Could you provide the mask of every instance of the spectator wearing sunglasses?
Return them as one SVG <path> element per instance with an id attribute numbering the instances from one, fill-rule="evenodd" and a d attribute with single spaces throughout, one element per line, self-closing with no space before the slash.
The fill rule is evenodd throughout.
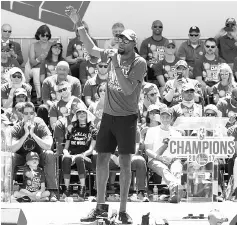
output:
<path id="1" fill-rule="evenodd" d="M 189 29 L 189 33 L 188 35 L 189 39 L 181 44 L 178 50 L 177 56 L 181 59 L 186 61 L 187 62 L 189 67 L 190 73 L 189 77 L 192 78 L 193 78 L 193 71 L 195 60 L 199 59 L 204 53 L 204 45 L 200 38 L 201 37 L 200 30 L 197 26 L 193 26 Z"/>
<path id="2" fill-rule="evenodd" d="M 40 166 L 44 168 L 46 179 L 46 187 L 50 192 L 50 201 L 54 202 L 58 200 L 57 199 L 55 193 L 57 189 L 56 163 L 54 152 L 50 150 L 53 143 L 52 135 L 50 131 L 44 122 L 41 118 L 36 117 L 35 108 L 32 102 L 25 102 L 23 109 L 23 120 L 13 126 L 12 131 L 12 144 L 11 149 L 14 154 L 13 159 L 13 180 L 15 180 L 16 167 L 24 165 L 26 162 L 26 155 L 30 152 L 35 152 L 39 154 L 40 160 Z"/>
<path id="3" fill-rule="evenodd" d="M 1 43 L 1 85 L 8 82 L 8 72 L 11 68 L 16 67 L 20 68 L 18 61 L 10 56 L 10 49 L 8 45 L 4 46 Z"/>
<path id="4" fill-rule="evenodd" d="M 25 77 L 21 69 L 17 68 L 18 67 L 14 67 L 8 71 L 9 78 L 7 83 L 3 84 L 1 88 L 1 100 L 3 108 L 10 108 L 13 106 L 14 94 L 15 93 L 17 89 L 22 88 L 26 91 L 28 99 L 29 102 L 31 98 L 31 91 L 32 87 L 28 84 L 25 83 Z"/>
<path id="5" fill-rule="evenodd" d="M 157 79 L 159 83 L 159 89 L 161 97 L 163 98 L 163 94 L 166 82 L 171 79 L 174 79 L 175 71 L 175 65 L 179 60 L 180 59 L 175 56 L 176 49 L 176 45 L 174 41 L 173 40 L 169 40 L 165 43 L 164 48 L 165 46 L 165 55 L 164 59 L 160 61 L 156 64 L 153 67 L 155 76 Z"/>
<path id="6" fill-rule="evenodd" d="M 77 30 L 75 30 L 76 37 L 71 40 L 70 41 L 67 48 L 66 59 L 67 62 L 69 63 L 71 72 L 73 77 L 80 79 L 80 64 L 87 59 L 88 54 L 82 42 L 79 34 Z M 82 21 L 83 25 L 89 34 L 89 28 L 86 22 L 84 21 Z M 95 39 L 91 38 L 96 46 L 97 46 L 97 42 Z M 82 83 L 82 80 L 81 81 Z"/>
<path id="7" fill-rule="evenodd" d="M 204 46 L 205 50 L 205 54 L 195 61 L 194 70 L 194 77 L 201 83 L 203 92 L 205 97 L 209 96 L 213 94 L 213 86 L 219 82 L 218 69 L 220 64 L 225 62 L 225 61 L 215 54 L 217 48 L 217 44 L 215 39 L 213 38 L 208 38 L 205 42 Z"/>
<path id="8" fill-rule="evenodd" d="M 35 40 L 36 38 L 37 42 L 31 44 L 29 54 L 29 59 L 31 67 L 32 67 L 30 73 L 30 77 L 33 77 L 33 82 L 35 87 L 37 98 L 37 104 L 41 104 L 42 102 L 41 97 L 41 93 L 40 74 L 40 68 L 42 63 L 45 59 L 48 54 L 49 51 L 52 44 L 53 43 L 49 41 L 51 38 L 51 32 L 48 26 L 46 25 L 41 25 L 37 30 L 35 36 Z"/>
<path id="9" fill-rule="evenodd" d="M 60 83 L 59 83 L 56 89 L 56 90 L 61 98 L 59 101 L 54 102 L 54 103 L 50 109 L 49 114 L 50 120 L 50 124 L 53 131 L 57 120 L 63 117 L 66 117 L 70 115 L 70 111 L 72 103 L 73 102 L 80 103 L 82 107 L 87 108 L 82 100 L 77 97 L 71 95 L 71 86 L 69 82 L 63 81 Z"/>
<path id="10" fill-rule="evenodd" d="M 233 73 L 229 65 L 225 63 L 221 63 L 219 67 L 217 73 L 220 81 L 216 84 L 213 87 L 213 100 L 216 105 L 220 98 L 223 98 L 227 96 L 231 96 L 232 89 L 236 87 L 237 85 L 233 77 Z"/>
<path id="11" fill-rule="evenodd" d="M 103 82 L 107 81 L 108 75 L 108 70 L 107 57 L 103 56 L 102 55 L 100 60 L 99 58 L 96 68 L 98 72 L 97 75 L 93 77 L 86 81 L 83 92 L 83 94 L 85 98 L 85 102 L 88 107 L 93 103 L 97 101 L 99 98 L 97 91 L 97 86 Z"/>
<path id="12" fill-rule="evenodd" d="M 52 106 L 54 102 L 60 100 L 61 98 L 56 91 L 56 89 L 57 85 L 63 81 L 67 81 L 71 86 L 71 94 L 79 98 L 81 97 L 81 85 L 79 79 L 74 77 L 70 75 L 68 75 L 70 70 L 69 68 L 69 64 L 65 61 L 59 61 L 56 67 L 56 74 L 46 78 L 43 82 L 42 89 L 42 96 L 44 103 L 45 107 L 49 110 Z"/>
<path id="13" fill-rule="evenodd" d="M 12 27 L 8 24 L 3 24 L 1 28 L 1 33 L 2 37 L 1 42 L 2 46 L 8 46 L 10 50 L 9 53 L 10 57 L 16 59 L 20 66 L 23 62 L 23 58 L 20 44 L 11 40 L 10 41 L 10 37 L 12 32 Z"/>
<path id="14" fill-rule="evenodd" d="M 162 36 L 163 29 L 163 25 L 161 21 L 157 20 L 153 22 L 151 27 L 152 31 L 152 36 L 144 40 L 141 45 L 140 50 L 140 55 L 144 58 L 146 59 L 148 68 L 147 77 L 147 81 L 154 83 L 158 85 L 158 82 L 154 74 L 153 67 L 156 63 L 164 59 L 165 49 L 164 51 L 164 46 L 167 40 L 167 39 Z"/>
<path id="15" fill-rule="evenodd" d="M 225 27 L 221 29 L 219 33 L 216 35 L 217 45 L 219 52 L 219 56 L 222 58 L 230 65 L 231 69 L 233 69 L 233 66 L 234 58 L 237 57 L 237 29 L 236 20 L 233 18 L 228 18 L 225 23 Z"/>
<path id="16" fill-rule="evenodd" d="M 188 78 L 189 74 L 189 70 L 187 62 L 183 60 L 179 60 L 175 65 L 175 73 L 174 79 L 168 80 L 165 85 L 165 88 L 163 94 L 164 98 L 163 101 L 167 106 L 171 107 L 177 104 L 182 101 L 182 85 L 186 83 L 191 83 L 195 87 L 194 100 L 197 103 L 202 103 L 203 101 L 203 97 L 200 83 L 196 80 Z"/>

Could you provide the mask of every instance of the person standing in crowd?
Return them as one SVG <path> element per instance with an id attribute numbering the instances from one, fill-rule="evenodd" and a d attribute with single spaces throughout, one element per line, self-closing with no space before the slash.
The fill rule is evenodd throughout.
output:
<path id="1" fill-rule="evenodd" d="M 20 65 L 22 64 L 24 60 L 23 59 L 21 48 L 20 44 L 11 40 L 10 41 L 10 37 L 12 33 L 12 27 L 8 24 L 3 24 L 1 28 L 1 45 L 4 46 L 8 46 L 10 51 L 9 50 L 10 57 L 16 59 Z"/>
<path id="2" fill-rule="evenodd" d="M 37 30 L 35 36 L 35 40 L 36 38 L 37 42 L 31 44 L 29 52 L 29 60 L 31 68 L 29 76 L 33 78 L 33 82 L 35 87 L 37 98 L 37 104 L 42 104 L 41 95 L 40 72 L 40 68 L 42 63 L 45 59 L 48 54 L 49 51 L 52 44 L 53 43 L 49 41 L 51 38 L 51 33 L 50 28 L 46 25 L 41 25 Z M 25 78 L 28 79 L 30 78 Z"/>
<path id="3" fill-rule="evenodd" d="M 99 97 L 98 98 L 97 89 L 98 85 L 103 82 L 106 82 L 108 78 L 108 66 L 107 59 L 106 57 L 102 57 L 100 60 L 99 58 L 96 68 L 98 71 L 98 73 L 93 77 L 87 80 L 84 87 L 83 94 L 85 98 L 85 102 L 88 107 L 93 103 L 97 101 Z"/>
<path id="4" fill-rule="evenodd" d="M 14 178 L 17 166 L 24 165 L 26 162 L 26 156 L 29 152 L 29 151 L 38 153 L 40 157 L 40 165 L 43 166 L 46 178 L 47 187 L 50 191 L 50 201 L 54 202 L 58 200 L 54 192 L 57 190 L 56 165 L 56 159 L 54 153 L 50 150 L 53 143 L 52 135 L 48 128 L 42 119 L 35 116 L 36 114 L 34 105 L 30 102 L 26 102 L 23 109 L 23 120 L 13 126 L 12 131 L 12 144 L 11 148 L 13 153 L 15 153 L 13 157 L 13 168 L 14 174 L 13 176 Z"/>
<path id="5" fill-rule="evenodd" d="M 175 65 L 179 60 L 179 58 L 175 56 L 176 49 L 176 45 L 174 41 L 173 40 L 169 40 L 165 43 L 164 48 L 165 46 L 165 55 L 164 59 L 160 61 L 156 64 L 153 66 L 154 74 L 158 81 L 159 85 L 159 89 L 161 97 L 163 98 L 163 94 L 166 82 L 171 79 L 174 79 L 175 73 Z"/>
<path id="6" fill-rule="evenodd" d="M 160 112 L 160 120 L 161 124 L 159 126 L 151 127 L 147 130 L 145 141 L 145 150 L 148 157 L 148 167 L 157 174 L 160 175 L 165 182 L 168 186 L 170 191 L 170 195 L 169 202 L 172 203 L 176 203 L 180 202 L 179 187 L 181 183 L 180 176 L 176 175 L 181 175 L 182 171 L 182 165 L 180 160 L 175 160 L 172 156 L 167 149 L 168 147 L 168 142 L 171 137 L 179 137 L 181 136 L 180 132 L 176 131 L 171 127 L 172 119 L 172 110 L 168 108 L 163 108 Z M 176 171 L 171 171 L 171 165 L 175 163 L 176 165 L 175 167 Z"/>
<path id="7" fill-rule="evenodd" d="M 235 57 L 233 67 L 233 75 L 236 82 L 237 82 L 237 57 Z"/>
<path id="8" fill-rule="evenodd" d="M 112 32 L 113 38 L 110 39 L 105 41 L 104 48 L 105 49 L 118 49 L 119 44 L 118 41 L 118 35 L 122 33 L 125 29 L 124 25 L 122 23 L 118 22 L 114 24 L 113 24 L 112 28 Z"/>
<path id="9" fill-rule="evenodd" d="M 213 86 L 219 82 L 219 78 L 217 73 L 219 65 L 225 61 L 219 57 L 215 54 L 217 47 L 216 40 L 213 38 L 208 38 L 205 42 L 204 46 L 205 50 L 205 54 L 195 61 L 194 70 L 194 77 L 201 83 L 203 92 L 205 97 L 209 96 L 213 94 Z"/>
<path id="10" fill-rule="evenodd" d="M 200 35 L 200 30 L 197 26 L 193 26 L 189 29 L 189 33 L 188 35 L 189 39 L 181 44 L 178 50 L 177 56 L 181 59 L 186 61 L 188 63 L 189 69 L 189 76 L 190 78 L 194 78 L 193 75 L 193 71 L 195 60 L 199 59 L 202 55 L 204 55 L 205 50 L 204 47 L 204 43 L 200 40 L 201 34 Z"/>
<path id="11" fill-rule="evenodd" d="M 194 98 L 195 102 L 200 103 L 204 102 L 203 101 L 201 87 L 200 83 L 196 80 L 188 78 L 189 75 L 189 71 L 187 62 L 183 60 L 179 60 L 175 65 L 176 70 L 175 73 L 175 78 L 166 82 L 165 89 L 163 94 L 164 98 L 163 100 L 166 105 L 170 107 L 177 104 L 182 101 L 182 85 L 185 83 L 191 83 L 194 85 L 195 89 Z"/>
<path id="12" fill-rule="evenodd" d="M 145 60 L 146 58 L 148 68 L 147 75 L 147 81 L 154 83 L 158 85 L 157 79 L 156 78 L 154 74 L 153 67 L 156 63 L 164 59 L 165 49 L 164 51 L 164 46 L 167 40 L 167 39 L 162 36 L 163 29 L 163 25 L 161 21 L 157 20 L 152 23 L 152 28 L 151 26 L 152 32 L 152 36 L 144 40 L 141 45 L 140 50 L 140 54 Z"/>
<path id="13" fill-rule="evenodd" d="M 81 62 L 85 61 L 88 55 L 82 41 L 81 40 L 80 36 L 77 30 L 75 30 L 76 37 L 69 41 L 68 48 L 67 46 L 66 61 L 69 63 L 71 72 L 73 77 L 80 79 L 80 76 L 79 71 Z M 89 34 L 89 28 L 86 22 L 84 21 L 82 21 L 83 25 Z M 91 38 L 95 44 L 96 46 L 97 44 L 97 43 L 95 39 Z"/>
<path id="14" fill-rule="evenodd" d="M 217 74 L 220 81 L 216 84 L 213 87 L 213 100 L 216 105 L 220 98 L 223 98 L 227 96 L 230 96 L 233 88 L 237 87 L 237 85 L 235 81 L 234 80 L 233 73 L 229 65 L 225 63 L 223 63 L 219 65 Z"/>
<path id="15" fill-rule="evenodd" d="M 8 82 L 8 72 L 11 68 L 16 67 L 18 67 L 20 70 L 20 66 L 18 62 L 15 58 L 10 57 L 10 49 L 8 45 L 4 46 L 1 43 L 1 85 Z"/>
<path id="16" fill-rule="evenodd" d="M 25 89 L 27 93 L 28 101 L 30 101 L 31 97 L 31 91 L 32 87 L 28 84 L 25 83 L 25 77 L 21 69 L 20 69 L 16 67 L 11 68 L 8 73 L 9 78 L 8 82 L 2 85 L 1 88 L 1 100 L 3 108 L 11 108 L 13 103 L 13 99 L 15 91 L 19 88 L 21 88 Z"/>
<path id="17" fill-rule="evenodd" d="M 57 85 L 63 81 L 67 81 L 71 86 L 71 94 L 79 98 L 81 97 L 81 85 L 79 79 L 69 75 L 69 64 L 65 61 L 59 61 L 56 67 L 56 74 L 46 78 L 43 82 L 42 89 L 42 96 L 44 103 L 45 107 L 49 110 L 52 106 L 54 102 L 60 100 L 61 98 L 60 94 L 57 93 Z"/>
<path id="18" fill-rule="evenodd" d="M 76 11 L 69 8 L 71 20 L 77 25 L 79 33 L 87 50 L 92 55 L 99 58 L 104 54 L 111 58 L 112 63 L 109 66 L 109 74 L 106 94 L 105 99 L 105 105 L 103 115 L 99 132 L 97 136 L 96 149 L 98 153 L 96 170 L 97 192 L 97 207 L 86 217 L 81 219 L 82 222 L 89 221 L 95 221 L 98 216 L 107 215 L 107 212 L 103 211 L 100 206 L 101 203 L 105 203 L 105 190 L 109 175 L 109 164 L 111 153 L 113 153 L 118 145 L 119 161 L 121 170 L 120 177 L 120 196 L 121 198 L 118 219 L 124 224 L 132 224 L 132 219 L 126 211 L 127 200 L 131 178 L 131 154 L 135 154 L 137 121 L 138 115 L 138 102 L 146 69 L 146 61 L 135 52 L 134 48 L 137 42 L 137 36 L 135 32 L 131 30 L 124 30 L 119 37 L 119 47 L 117 52 L 110 50 L 106 50 L 96 47 L 86 32 Z"/>
<path id="19" fill-rule="evenodd" d="M 220 30 L 220 32 L 216 35 L 217 45 L 219 52 L 219 56 L 225 60 L 229 65 L 231 68 L 232 70 L 233 68 L 233 66 L 234 58 L 237 57 L 237 29 L 236 20 L 233 18 L 228 18 L 225 23 L 225 27 Z"/>

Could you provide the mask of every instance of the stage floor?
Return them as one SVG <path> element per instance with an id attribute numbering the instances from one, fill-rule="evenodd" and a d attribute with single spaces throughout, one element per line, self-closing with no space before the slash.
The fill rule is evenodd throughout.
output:
<path id="1" fill-rule="evenodd" d="M 177 204 L 165 203 L 147 202 L 143 203 L 137 202 L 128 202 L 127 207 L 127 212 L 132 216 L 134 224 L 135 225 L 141 224 L 141 216 L 149 212 L 154 215 L 158 218 L 166 218 L 169 222 L 170 225 L 175 224 L 185 224 L 189 225 L 196 224 L 210 224 L 205 220 L 191 220 L 193 221 L 182 220 L 182 217 L 187 216 L 190 212 L 194 215 L 204 214 L 205 218 L 212 209 L 218 209 L 222 212 L 224 216 L 228 218 L 229 222 L 223 223 L 223 225 L 231 223 L 230 222 L 237 213 L 237 202 L 226 201 L 221 203 L 181 203 Z M 72 202 L 68 203 L 64 202 L 58 202 L 54 203 L 46 202 L 40 203 L 1 203 L 1 208 L 21 208 L 26 216 L 27 221 L 27 225 L 73 225 L 80 224 L 80 218 L 86 215 L 92 208 L 96 206 L 96 202 Z M 109 206 L 109 212 L 113 209 L 119 210 L 119 202 L 108 202 Z"/>

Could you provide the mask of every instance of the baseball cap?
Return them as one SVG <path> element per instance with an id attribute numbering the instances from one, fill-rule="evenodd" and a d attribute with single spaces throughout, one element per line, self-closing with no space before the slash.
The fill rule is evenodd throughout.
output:
<path id="1" fill-rule="evenodd" d="M 23 95 L 27 96 L 27 91 L 23 88 L 17 88 L 14 93 L 15 96 L 17 96 L 21 94 L 25 94 Z"/>
<path id="2" fill-rule="evenodd" d="M 183 60 L 179 60 L 175 65 L 176 69 L 177 68 L 180 66 L 185 66 L 183 67 L 188 68 L 188 66 L 187 62 Z"/>
<path id="3" fill-rule="evenodd" d="M 79 107 L 76 111 L 76 112 L 73 117 L 71 121 L 72 122 L 78 121 L 77 120 L 77 112 L 82 111 L 83 111 L 87 113 L 87 123 L 91 122 L 95 120 L 95 116 L 87 109 L 82 106 L 83 107 Z"/>
<path id="4" fill-rule="evenodd" d="M 233 31 L 233 26 L 237 25 L 236 24 L 236 20 L 233 18 L 228 18 L 225 23 L 225 27 L 224 30 L 227 31 Z"/>
<path id="5" fill-rule="evenodd" d="M 204 114 L 207 110 L 211 110 L 214 111 L 217 115 L 219 117 L 221 112 L 220 112 L 216 106 L 217 105 L 209 104 L 204 108 Z"/>
<path id="6" fill-rule="evenodd" d="M 155 110 L 160 110 L 159 106 L 155 104 L 152 104 L 148 107 L 147 111 L 149 112 Z"/>
<path id="7" fill-rule="evenodd" d="M 173 114 L 171 109 L 167 107 L 168 108 L 164 107 L 166 108 L 162 108 L 160 112 L 160 115 L 165 113 L 172 116 L 172 114 Z"/>
<path id="8" fill-rule="evenodd" d="M 147 95 L 150 91 L 154 89 L 158 92 L 158 89 L 156 85 L 152 83 L 146 83 L 144 87 L 143 86 L 143 91 L 144 95 Z"/>
<path id="9" fill-rule="evenodd" d="M 189 33 L 196 32 L 196 33 L 200 33 L 200 29 L 196 26 L 192 26 L 189 30 Z"/>
<path id="10" fill-rule="evenodd" d="M 215 224 L 219 223 L 228 222 L 228 218 L 224 217 L 220 211 L 216 209 L 215 209 L 211 211 L 210 211 L 208 215 L 208 220 L 211 224 Z"/>
<path id="11" fill-rule="evenodd" d="M 196 90 L 195 89 L 194 85 L 190 82 L 186 82 L 188 83 L 184 83 L 182 86 L 182 91 L 192 90 Z"/>
<path id="12" fill-rule="evenodd" d="M 10 49 L 10 48 L 8 44 L 5 45 L 1 44 L 1 51 L 11 50 Z"/>
<path id="13" fill-rule="evenodd" d="M 167 46 L 172 45 L 176 46 L 175 42 L 173 41 L 175 40 L 167 40 L 164 45 L 164 47 L 169 47 Z"/>
<path id="14" fill-rule="evenodd" d="M 29 152 L 26 156 L 26 161 L 29 161 L 34 159 L 38 159 L 39 161 L 39 155 L 35 152 Z"/>
<path id="15" fill-rule="evenodd" d="M 62 48 L 63 47 L 61 42 L 59 41 L 55 41 L 51 43 L 53 44 L 50 46 L 54 46 L 58 45 Z"/>
<path id="16" fill-rule="evenodd" d="M 119 37 L 124 36 L 129 40 L 131 41 L 135 41 L 137 44 L 137 37 L 136 33 L 132 30 L 131 29 L 127 29 L 123 31 L 119 36 Z"/>

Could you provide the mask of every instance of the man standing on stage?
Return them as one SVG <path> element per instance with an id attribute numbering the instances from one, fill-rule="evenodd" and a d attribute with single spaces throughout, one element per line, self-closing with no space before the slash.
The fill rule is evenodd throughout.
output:
<path id="1" fill-rule="evenodd" d="M 134 52 L 134 48 L 137 42 L 137 36 L 135 32 L 131 30 L 124 30 L 119 36 L 119 47 L 117 51 L 112 49 L 106 50 L 96 47 L 91 39 L 86 32 L 81 22 L 79 15 L 74 10 L 70 12 L 70 18 L 78 27 L 79 34 L 89 54 L 99 58 L 104 54 L 111 59 L 108 69 L 108 81 L 103 115 L 99 131 L 96 142 L 96 150 L 98 153 L 96 170 L 97 184 L 97 206 L 86 218 L 82 218 L 80 222 L 91 222 L 102 216 L 106 216 L 106 214 L 101 208 L 101 203 L 105 203 L 105 196 L 106 186 L 109 175 L 109 164 L 110 156 L 114 153 L 117 146 L 118 146 L 119 158 L 119 162 L 121 170 L 120 177 L 120 196 L 121 198 L 119 214 L 119 220 L 124 224 L 132 224 L 132 219 L 126 212 L 127 199 L 131 180 L 131 154 L 135 154 L 137 120 L 138 116 L 138 102 L 142 84 L 146 71 L 146 60 Z"/>

